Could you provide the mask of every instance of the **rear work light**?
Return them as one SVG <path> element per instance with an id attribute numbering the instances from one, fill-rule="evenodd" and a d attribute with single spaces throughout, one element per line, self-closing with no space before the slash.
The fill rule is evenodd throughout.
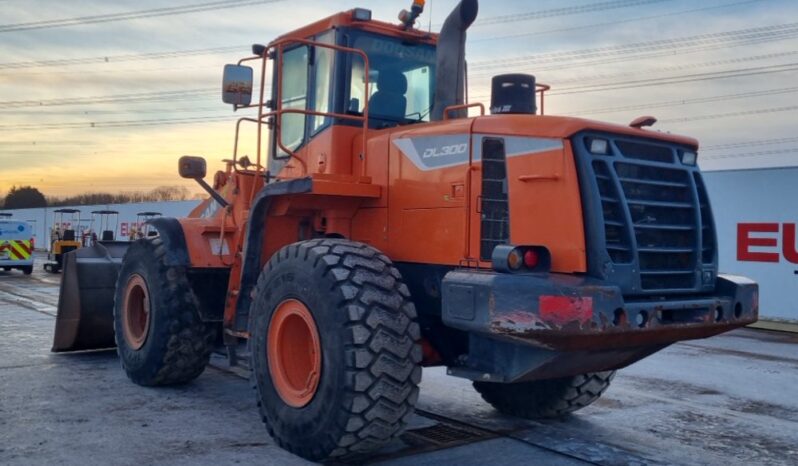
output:
<path id="1" fill-rule="evenodd" d="M 500 245 L 495 248 L 492 255 L 492 264 L 495 271 L 507 273 L 532 272 L 549 272 L 551 264 L 551 255 L 547 248 L 540 246 L 522 246 Z"/>
<path id="2" fill-rule="evenodd" d="M 693 151 L 684 151 L 682 154 L 681 159 L 683 164 L 686 165 L 695 166 L 697 161 L 697 153 Z"/>

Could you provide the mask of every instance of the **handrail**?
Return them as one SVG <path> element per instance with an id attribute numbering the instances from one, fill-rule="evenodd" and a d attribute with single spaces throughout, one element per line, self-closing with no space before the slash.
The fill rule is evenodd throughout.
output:
<path id="1" fill-rule="evenodd" d="M 536 86 L 536 93 L 540 93 L 540 114 L 545 116 L 545 93 L 551 89 L 551 85 L 541 84 L 537 83 Z"/>
<path id="2" fill-rule="evenodd" d="M 346 119 L 363 122 L 362 140 L 363 152 L 362 175 L 366 172 L 368 129 L 369 131 L 369 107 L 370 65 L 368 55 L 362 50 L 332 44 L 328 44 L 306 39 L 292 38 L 286 38 L 273 43 L 265 47 L 262 55 L 244 58 L 238 61 L 239 66 L 246 61 L 262 60 L 261 75 L 260 96 L 257 104 L 251 104 L 244 106 L 236 106 L 235 109 L 258 107 L 258 115 L 257 119 L 249 118 L 240 118 L 236 125 L 236 140 L 234 144 L 234 161 L 237 161 L 238 142 L 240 134 L 240 124 L 244 121 L 254 122 L 258 125 L 257 136 L 257 154 L 256 167 L 262 168 L 263 153 L 262 148 L 262 127 L 265 123 L 274 129 L 273 135 L 278 148 L 287 154 L 289 158 L 295 159 L 301 164 L 303 176 L 307 174 L 307 164 L 293 151 L 287 148 L 283 142 L 280 130 L 283 114 L 300 114 L 308 116 L 318 116 L 339 119 Z M 283 58 L 284 48 L 293 45 L 306 45 L 314 47 L 325 48 L 340 52 L 354 54 L 360 56 L 364 64 L 364 110 L 362 115 L 353 115 L 330 112 L 320 112 L 304 109 L 282 109 L 282 80 Z M 273 104 L 277 109 L 266 113 L 264 109 L 266 67 L 269 59 L 276 60 L 278 65 L 276 98 Z M 269 123 L 268 118 L 274 118 L 273 126 Z"/>
<path id="3" fill-rule="evenodd" d="M 462 110 L 479 107 L 481 112 L 481 116 L 485 116 L 485 108 L 484 104 L 480 103 L 472 103 L 468 104 L 454 105 L 449 106 L 444 109 L 444 121 L 450 120 L 450 112 Z"/>
<path id="4" fill-rule="evenodd" d="M 240 131 L 241 123 L 245 121 L 252 122 L 257 124 L 258 120 L 254 118 L 242 117 L 237 120 L 236 125 L 235 134 L 235 138 L 233 152 L 233 169 L 237 170 L 236 165 L 237 167 L 238 155 L 238 148 Z"/>

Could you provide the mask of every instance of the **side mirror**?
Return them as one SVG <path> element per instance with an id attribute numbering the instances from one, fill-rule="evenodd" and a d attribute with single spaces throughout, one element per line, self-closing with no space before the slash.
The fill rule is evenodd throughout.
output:
<path id="1" fill-rule="evenodd" d="M 193 179 L 218 203 L 223 207 L 228 207 L 229 203 L 204 180 L 207 170 L 205 158 L 200 157 L 188 156 L 184 156 L 179 159 L 179 173 L 182 178 Z"/>
<path id="2" fill-rule="evenodd" d="M 239 106 L 246 106 L 250 105 L 252 99 L 253 77 L 253 69 L 245 66 L 227 64 L 224 68 L 222 92 L 223 103 Z"/>
<path id="3" fill-rule="evenodd" d="M 206 167 L 206 160 L 200 157 L 188 156 L 184 156 L 179 159 L 179 173 L 182 178 L 189 179 L 203 179 L 206 175 L 207 168 Z"/>

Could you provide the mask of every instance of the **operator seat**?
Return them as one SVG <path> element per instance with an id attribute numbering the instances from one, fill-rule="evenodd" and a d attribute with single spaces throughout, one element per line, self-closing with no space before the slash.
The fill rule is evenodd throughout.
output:
<path id="1" fill-rule="evenodd" d="M 377 90 L 371 98 L 369 102 L 369 116 L 379 119 L 391 120 L 393 122 L 404 122 L 406 117 L 407 101 L 405 95 L 408 89 L 408 84 L 406 76 L 400 71 L 386 69 L 379 72 L 377 80 Z"/>

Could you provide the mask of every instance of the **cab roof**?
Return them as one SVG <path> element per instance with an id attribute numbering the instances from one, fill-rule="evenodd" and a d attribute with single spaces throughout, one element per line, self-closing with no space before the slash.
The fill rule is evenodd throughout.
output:
<path id="1" fill-rule="evenodd" d="M 327 31 L 344 27 L 356 28 L 386 36 L 403 39 L 435 45 L 439 35 L 415 29 L 405 30 L 402 25 L 390 23 L 372 19 L 367 21 L 354 19 L 355 9 L 336 14 L 280 36 L 270 43 L 270 46 L 288 39 L 307 39 Z"/>

